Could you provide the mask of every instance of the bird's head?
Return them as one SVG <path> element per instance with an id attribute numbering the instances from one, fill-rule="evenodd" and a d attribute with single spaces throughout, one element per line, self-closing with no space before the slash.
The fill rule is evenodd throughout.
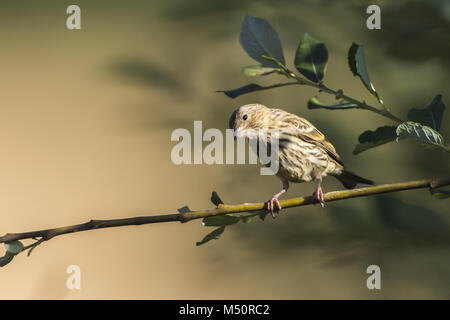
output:
<path id="1" fill-rule="evenodd" d="M 265 128 L 265 116 L 269 108 L 259 104 L 248 104 L 239 107 L 234 111 L 229 120 L 229 127 L 234 130 L 234 137 L 246 137 L 251 138 L 255 131 Z"/>

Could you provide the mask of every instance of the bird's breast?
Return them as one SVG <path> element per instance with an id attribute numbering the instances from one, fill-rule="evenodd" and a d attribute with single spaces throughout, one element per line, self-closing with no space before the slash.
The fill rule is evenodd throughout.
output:
<path id="1" fill-rule="evenodd" d="M 306 142 L 299 138 L 290 136 L 280 136 L 279 143 L 279 159 L 280 175 L 292 182 L 299 182 L 310 181 L 324 175 L 328 164 L 328 158 L 325 151 L 313 144 Z"/>

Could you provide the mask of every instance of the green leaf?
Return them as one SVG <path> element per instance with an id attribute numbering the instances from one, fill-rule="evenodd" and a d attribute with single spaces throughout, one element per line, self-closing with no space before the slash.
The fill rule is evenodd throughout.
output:
<path id="1" fill-rule="evenodd" d="M 342 100 L 336 104 L 330 105 L 325 105 L 319 101 L 317 97 L 313 97 L 309 100 L 307 105 L 308 109 L 318 109 L 320 108 L 333 110 L 340 109 L 345 109 L 360 108 L 357 104 Z"/>
<path id="2" fill-rule="evenodd" d="M 360 143 L 354 149 L 353 153 L 356 154 L 377 146 L 396 140 L 411 138 L 434 147 L 439 147 L 448 151 L 450 151 L 448 147 L 444 145 L 444 141 L 441 135 L 436 131 L 429 127 L 413 122 L 404 122 L 397 127 L 393 126 L 378 127 L 374 132 L 369 130 L 362 133 L 359 138 Z"/>
<path id="3" fill-rule="evenodd" d="M 430 192 L 434 197 L 441 200 L 450 198 L 450 190 L 436 189 L 431 189 Z"/>
<path id="4" fill-rule="evenodd" d="M 210 233 L 205 236 L 200 242 L 196 242 L 196 245 L 199 246 L 204 244 L 214 239 L 217 240 L 224 231 L 225 229 L 225 225 L 214 230 Z"/>
<path id="5" fill-rule="evenodd" d="M 432 100 L 427 106 L 426 108 L 422 109 L 411 109 L 408 114 L 408 120 L 419 123 L 423 125 L 427 126 L 439 132 L 441 126 L 443 115 L 445 108 L 445 106 L 442 100 L 442 95 L 438 94 Z"/>
<path id="6" fill-rule="evenodd" d="M 231 225 L 239 222 L 240 221 L 240 217 L 230 214 L 227 214 L 223 215 L 219 215 L 207 217 L 203 218 L 202 222 L 204 226 L 220 226 Z"/>
<path id="7" fill-rule="evenodd" d="M 191 212 L 190 208 L 188 206 L 184 206 L 176 210 L 181 214 L 182 213 L 184 213 Z"/>
<path id="8" fill-rule="evenodd" d="M 372 148 L 389 142 L 394 141 L 397 137 L 396 130 L 396 126 L 385 126 L 377 128 L 375 131 L 368 130 L 364 132 L 360 135 L 358 139 L 360 143 L 356 146 L 353 152 L 355 155 Z"/>
<path id="9" fill-rule="evenodd" d="M 222 92 L 229 97 L 234 99 L 235 98 L 243 94 L 260 90 L 264 89 L 263 88 L 262 86 L 255 84 L 251 83 L 253 84 L 249 84 L 236 89 L 228 90 L 220 90 L 216 92 Z"/>
<path id="10" fill-rule="evenodd" d="M 3 257 L 0 257 L 0 267 L 4 267 L 5 266 L 12 261 L 15 255 L 16 254 L 10 253 L 12 252 L 7 251 Z"/>
<path id="11" fill-rule="evenodd" d="M 316 83 L 322 81 L 323 78 L 326 72 L 328 59 L 328 52 L 325 45 L 321 42 L 316 39 L 305 33 L 303 39 L 301 40 L 297 49 L 294 63 L 298 71 L 308 79 Z"/>
<path id="12" fill-rule="evenodd" d="M 262 58 L 263 55 L 272 57 L 276 59 L 284 65 L 285 61 L 280 40 L 275 30 L 268 22 L 263 19 L 257 18 L 247 14 L 242 25 L 242 27 L 239 39 L 241 45 L 250 57 L 259 62 L 263 67 L 278 67 L 274 62 L 268 61 Z"/>
<path id="13" fill-rule="evenodd" d="M 266 216 L 267 216 L 268 212 L 267 211 L 263 211 L 257 216 L 263 221 L 264 221 Z"/>
<path id="14" fill-rule="evenodd" d="M 243 94 L 247 93 L 261 90 L 265 90 L 280 87 L 294 85 L 298 85 L 298 82 L 289 82 L 285 83 L 279 83 L 268 86 L 261 86 L 253 83 L 236 89 L 230 90 L 219 90 L 215 92 L 222 92 L 226 95 L 231 98 L 235 98 Z"/>
<path id="15" fill-rule="evenodd" d="M 265 67 L 261 65 L 255 65 L 253 66 L 246 66 L 242 68 L 242 73 L 247 76 L 262 76 L 271 74 L 275 72 L 280 72 L 281 69 L 279 68 Z"/>
<path id="16" fill-rule="evenodd" d="M 385 105 L 381 99 L 375 89 L 369 77 L 365 64 L 364 54 L 363 50 L 363 46 L 353 43 L 350 48 L 348 54 L 348 60 L 349 66 L 354 76 L 358 76 L 369 91 L 379 102 L 381 105 Z"/>
<path id="17" fill-rule="evenodd" d="M 400 139 L 411 138 L 419 141 L 433 145 L 439 145 L 443 146 L 444 142 L 443 138 L 440 133 L 427 126 L 423 126 L 418 123 L 409 121 L 403 123 L 398 126 L 396 131 L 397 135 L 397 141 Z"/>
<path id="18" fill-rule="evenodd" d="M 214 205 L 219 206 L 221 204 L 223 204 L 223 202 L 219 196 L 218 195 L 216 191 L 213 191 L 211 197 L 211 201 Z"/>
<path id="19" fill-rule="evenodd" d="M 5 247 L 6 251 L 11 253 L 16 254 L 22 251 L 24 247 L 24 246 L 20 241 L 16 240 L 17 241 L 8 242 L 10 243 L 5 243 Z"/>

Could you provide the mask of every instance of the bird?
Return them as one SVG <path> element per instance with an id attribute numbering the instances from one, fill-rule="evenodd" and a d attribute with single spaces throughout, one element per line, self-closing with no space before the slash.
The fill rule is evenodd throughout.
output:
<path id="1" fill-rule="evenodd" d="M 232 114 L 229 120 L 229 128 L 233 130 L 234 137 L 256 139 L 255 131 L 264 130 L 267 134 L 267 150 L 269 150 L 271 143 L 275 137 L 271 136 L 272 129 L 278 131 L 278 171 L 276 175 L 282 182 L 282 190 L 271 197 L 266 206 L 274 219 L 282 208 L 278 198 L 289 189 L 289 182 L 298 183 L 314 181 L 318 182 L 317 187 L 312 195 L 316 202 L 323 208 L 325 203 L 321 186 L 322 180 L 325 176 L 332 176 L 336 178 L 348 189 L 353 189 L 358 184 L 374 185 L 373 181 L 363 178 L 344 168 L 344 164 L 331 142 L 312 124 L 307 120 L 299 116 L 277 108 L 270 108 L 260 104 L 247 104 L 237 108 Z"/>

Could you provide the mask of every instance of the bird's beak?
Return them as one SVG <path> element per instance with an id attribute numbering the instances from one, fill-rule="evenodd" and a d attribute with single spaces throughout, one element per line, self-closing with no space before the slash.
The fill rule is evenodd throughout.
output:
<path id="1" fill-rule="evenodd" d="M 242 129 L 240 128 L 236 128 L 235 130 L 234 128 L 233 135 L 235 139 L 239 137 L 241 133 Z"/>

